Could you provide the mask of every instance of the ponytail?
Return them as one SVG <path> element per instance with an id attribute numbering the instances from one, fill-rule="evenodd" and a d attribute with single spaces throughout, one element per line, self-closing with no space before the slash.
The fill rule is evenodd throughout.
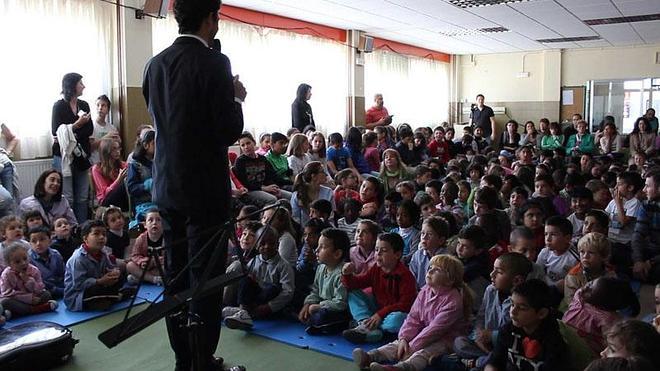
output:
<path id="1" fill-rule="evenodd" d="M 318 173 L 324 171 L 321 163 L 317 161 L 313 161 L 306 164 L 302 171 L 296 175 L 293 187 L 293 191 L 297 192 L 297 197 L 299 205 L 305 209 L 309 209 L 310 204 L 314 201 L 309 197 L 310 184 L 314 175 Z"/>

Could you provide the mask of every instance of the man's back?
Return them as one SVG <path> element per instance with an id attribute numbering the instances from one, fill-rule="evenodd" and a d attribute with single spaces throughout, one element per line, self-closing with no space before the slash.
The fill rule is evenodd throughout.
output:
<path id="1" fill-rule="evenodd" d="M 240 105 L 234 102 L 234 91 L 229 60 L 218 51 L 207 48 L 201 41 L 191 37 L 179 37 L 174 44 L 153 58 L 146 67 L 143 88 L 143 93 L 156 127 L 157 135 L 154 163 L 154 178 L 153 201 L 161 207 L 177 209 L 191 214 L 203 216 L 214 213 L 218 216 L 226 216 L 229 210 L 230 188 L 228 173 L 227 147 L 235 141 L 244 127 Z"/>

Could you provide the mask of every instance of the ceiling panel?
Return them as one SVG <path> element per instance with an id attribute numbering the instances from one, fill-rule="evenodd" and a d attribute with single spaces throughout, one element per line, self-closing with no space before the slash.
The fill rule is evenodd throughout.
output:
<path id="1" fill-rule="evenodd" d="M 607 25 L 600 25 L 592 26 L 594 30 L 600 34 L 605 39 L 615 46 L 633 44 L 640 44 L 644 42 L 637 34 L 630 24 L 611 24 Z"/>
<path id="2" fill-rule="evenodd" d="M 556 0 L 559 4 L 567 9 L 571 13 L 583 20 L 615 17 L 619 17 L 623 14 L 614 6 L 610 0 L 589 0 L 585 1 L 565 0 Z"/>
<path id="3" fill-rule="evenodd" d="M 543 44 L 530 39 L 516 32 L 504 32 L 500 33 L 496 33 L 488 34 L 490 38 L 513 45 L 516 49 L 521 50 L 538 50 L 547 48 Z"/>
<path id="4" fill-rule="evenodd" d="M 547 47 L 551 49 L 570 49 L 579 47 L 579 45 L 574 42 L 557 42 L 555 43 L 551 43 L 543 44 Z"/>
<path id="5" fill-rule="evenodd" d="M 646 22 L 639 22 L 632 24 L 633 27 L 646 43 L 653 43 L 660 42 L 660 21 L 650 21 Z"/>
<path id="6" fill-rule="evenodd" d="M 523 14 L 515 9 L 508 6 L 492 6 L 490 7 L 480 7 L 470 9 L 470 12 L 491 20 L 508 29 L 516 31 L 525 36 L 533 40 L 559 37 L 561 36 L 543 24 L 536 21 Z"/>
<path id="7" fill-rule="evenodd" d="M 577 18 L 554 1 L 546 0 L 548 1 L 535 1 L 510 4 L 510 6 L 518 10 L 524 14 L 547 26 L 556 32 L 565 37 L 593 36 L 594 32 Z"/>
<path id="8" fill-rule="evenodd" d="M 580 41 L 576 42 L 580 47 L 587 48 L 607 47 L 611 47 L 613 45 L 612 44 L 605 40 L 593 40 L 589 41 Z"/>
<path id="9" fill-rule="evenodd" d="M 628 16 L 650 14 L 656 14 L 660 13 L 660 0 L 613 0 L 615 4 L 624 15 Z"/>

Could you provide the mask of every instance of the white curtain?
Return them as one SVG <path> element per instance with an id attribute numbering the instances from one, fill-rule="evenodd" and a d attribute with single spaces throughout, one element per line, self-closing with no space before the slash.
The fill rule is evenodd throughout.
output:
<path id="1" fill-rule="evenodd" d="M 346 129 L 346 100 L 348 88 L 347 65 L 347 47 L 335 41 L 295 33 L 222 20 L 217 37 L 222 43 L 222 52 L 230 58 L 232 65 L 232 72 L 239 75 L 249 94 L 243 106 L 245 129 L 256 135 L 266 132 L 278 131 L 285 133 L 291 126 L 291 104 L 295 98 L 298 85 L 303 82 L 311 85 L 313 95 L 309 102 L 312 107 L 317 129 L 329 133 L 337 131 L 343 133 Z M 166 20 L 153 20 L 152 26 L 154 55 L 170 45 L 177 36 L 177 25 L 172 14 Z"/>
<path id="2" fill-rule="evenodd" d="M 449 97 L 449 64 L 429 59 L 402 55 L 390 51 L 378 50 L 365 55 L 365 105 L 367 109 L 373 105 L 373 98 L 376 93 L 383 93 L 385 106 L 393 117 L 394 125 L 406 122 L 414 128 L 422 126 L 429 126 L 434 127 L 448 119 Z"/>
<path id="3" fill-rule="evenodd" d="M 2 84 L 0 91 L 0 122 L 4 122 L 20 140 L 20 159 L 50 156 L 51 136 L 51 115 L 53 103 L 60 98 L 61 82 L 64 73 L 75 72 L 82 74 L 86 88 L 81 98 L 94 107 L 96 97 L 102 94 L 111 95 L 111 89 L 116 78 L 113 56 L 115 45 L 116 16 L 114 6 L 101 1 L 79 0 L 0 0 L 0 49 L 2 53 L 0 60 L 0 80 Z"/>

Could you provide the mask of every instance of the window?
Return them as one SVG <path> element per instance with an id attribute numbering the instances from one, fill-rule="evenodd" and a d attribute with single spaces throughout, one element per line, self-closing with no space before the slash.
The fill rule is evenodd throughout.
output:
<path id="1" fill-rule="evenodd" d="M 418 57 L 401 55 L 393 52 L 379 50 L 365 55 L 365 105 L 368 109 L 373 103 L 373 98 L 376 93 L 383 93 L 385 105 L 389 113 L 394 115 L 393 122 L 397 124 L 407 122 L 414 128 L 422 126 L 429 126 L 434 127 L 444 121 L 448 120 L 449 97 L 449 64 Z"/>
<path id="2" fill-rule="evenodd" d="M 291 126 L 291 105 L 296 96 L 296 91 L 299 84 L 304 83 L 311 85 L 313 95 L 309 102 L 312 108 L 317 129 L 328 133 L 336 131 L 346 132 L 346 98 L 348 89 L 347 74 L 347 47 L 335 41 L 295 33 L 222 20 L 217 37 L 222 43 L 222 52 L 231 59 L 233 75 L 238 74 L 248 93 L 243 109 L 245 129 L 256 135 L 266 132 L 278 131 L 285 133 Z M 177 24 L 172 15 L 164 20 L 153 20 L 153 45 L 154 55 L 170 45 L 177 36 Z"/>
<path id="3" fill-rule="evenodd" d="M 64 74 L 70 72 L 80 73 L 87 88 L 81 98 L 93 106 L 96 97 L 102 94 L 110 95 L 116 75 L 113 65 L 113 51 L 117 49 L 115 39 L 116 19 L 114 6 L 100 1 L 76 0 L 63 1 L 53 0 L 1 0 L 0 8 L 0 48 L 2 55 L 0 78 L 2 85 L 0 92 L 0 122 L 4 122 L 20 140 L 20 159 L 51 156 L 51 115 L 53 103 L 60 98 L 61 80 Z"/>

